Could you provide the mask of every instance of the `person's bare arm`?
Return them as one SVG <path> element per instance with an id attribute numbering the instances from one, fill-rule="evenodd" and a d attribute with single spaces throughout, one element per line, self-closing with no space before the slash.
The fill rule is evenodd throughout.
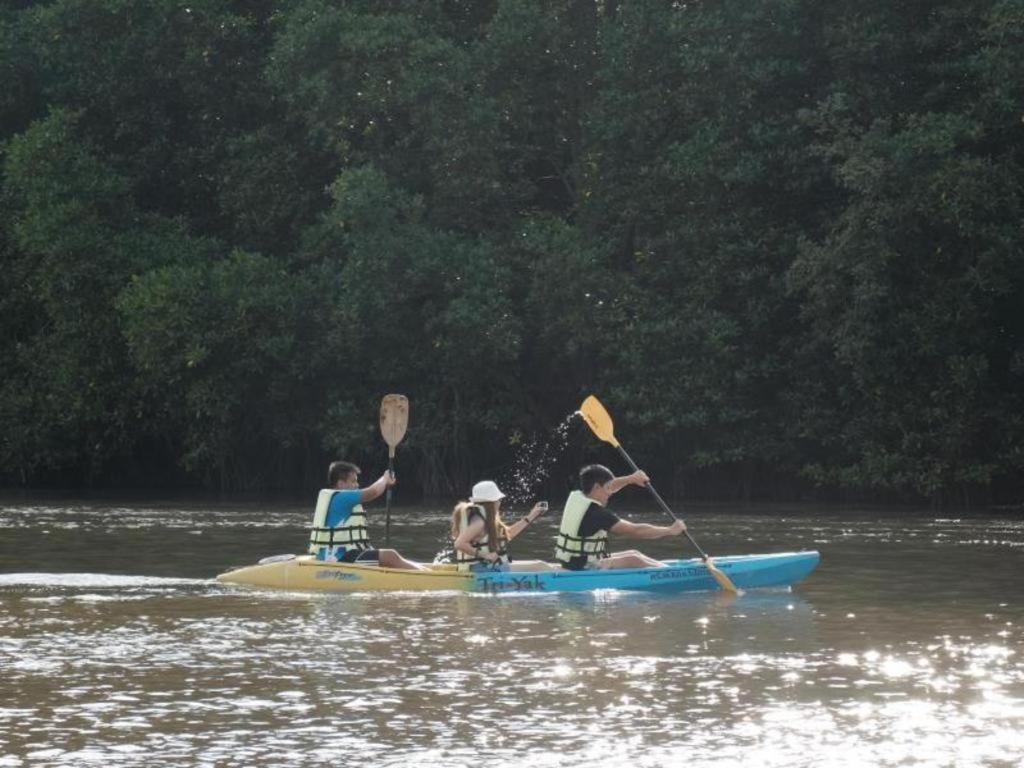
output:
<path id="1" fill-rule="evenodd" d="M 638 470 L 630 475 L 616 477 L 604 485 L 609 494 L 612 495 L 628 485 L 632 485 L 645 486 L 649 481 L 649 477 L 642 470 Z"/>
<path id="2" fill-rule="evenodd" d="M 395 484 L 395 478 L 391 476 L 390 472 L 385 471 L 379 479 L 369 486 L 360 490 L 360 503 L 367 503 L 376 499 L 383 495 L 388 487 Z"/>
<path id="3" fill-rule="evenodd" d="M 484 520 L 476 517 L 464 528 L 460 532 L 454 543 L 454 548 L 468 555 L 476 556 L 476 547 L 473 546 L 472 542 L 483 534 L 485 526 Z M 498 555 L 494 555 L 495 560 Z"/>
<path id="4" fill-rule="evenodd" d="M 645 539 L 656 539 L 668 536 L 679 535 L 686 530 L 685 525 L 682 521 L 675 521 L 671 526 L 658 526 L 642 523 L 635 523 L 624 520 L 620 520 L 608 530 L 612 533 L 630 538 Z"/>
<path id="5" fill-rule="evenodd" d="M 510 541 L 516 537 L 541 515 L 547 510 L 546 502 L 543 507 L 539 501 L 527 515 L 513 524 L 507 527 L 507 540 Z"/>

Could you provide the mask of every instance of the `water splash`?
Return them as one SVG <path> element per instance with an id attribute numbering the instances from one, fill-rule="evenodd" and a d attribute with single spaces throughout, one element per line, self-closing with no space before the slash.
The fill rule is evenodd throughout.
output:
<path id="1" fill-rule="evenodd" d="M 527 504 L 535 499 L 536 490 L 550 475 L 551 471 L 564 453 L 568 443 L 570 427 L 579 414 L 578 411 L 569 415 L 546 434 L 542 434 L 520 444 L 510 469 L 499 475 L 497 483 L 507 496 L 510 503 Z"/>
<path id="2" fill-rule="evenodd" d="M 564 453 L 569 440 L 569 434 L 572 423 L 581 414 L 577 411 L 570 414 L 548 432 L 524 441 L 518 440 L 516 453 L 509 468 L 496 475 L 496 483 L 506 496 L 505 506 L 532 504 L 536 499 L 536 489 L 549 477 L 552 470 Z M 434 554 L 433 563 L 454 563 L 454 542 L 447 532 L 439 543 L 440 550 Z"/>

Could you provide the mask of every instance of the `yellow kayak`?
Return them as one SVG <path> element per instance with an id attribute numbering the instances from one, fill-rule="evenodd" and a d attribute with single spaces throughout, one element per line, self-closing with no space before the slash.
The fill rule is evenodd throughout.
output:
<path id="1" fill-rule="evenodd" d="M 533 572 L 496 571 L 459 572 L 453 564 L 428 565 L 429 570 L 396 569 L 370 565 L 318 561 L 312 556 L 283 555 L 267 558 L 255 565 L 232 570 L 217 577 L 220 582 L 268 588 L 341 592 L 392 590 L 440 591 L 445 590 L 492 593 L 516 592 L 575 591 L 613 589 L 672 592 L 716 590 L 720 587 L 700 558 L 664 561 L 666 567 L 627 569 L 571 571 L 559 569 Z M 817 551 L 715 557 L 714 563 L 740 589 L 789 586 L 803 579 L 815 569 L 820 559 Z"/>
<path id="2" fill-rule="evenodd" d="M 387 568 L 371 565 L 319 561 L 310 555 L 296 557 L 286 556 L 268 558 L 255 565 L 239 568 L 219 575 L 216 580 L 225 583 L 284 589 L 326 591 L 403 590 L 447 590 L 472 591 L 474 583 L 474 574 L 457 572 L 455 565 L 441 564 L 427 566 L 432 570 L 426 571 Z"/>

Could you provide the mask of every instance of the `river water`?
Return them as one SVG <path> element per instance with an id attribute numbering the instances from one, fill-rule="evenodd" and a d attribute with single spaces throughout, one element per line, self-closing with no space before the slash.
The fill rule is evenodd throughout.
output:
<path id="1" fill-rule="evenodd" d="M 712 555 L 818 548 L 823 560 L 817 571 L 792 590 L 667 596 L 625 593 L 502 595 L 384 593 L 341 595 L 260 592 L 218 585 L 212 576 L 266 555 L 302 551 L 310 506 L 185 503 L 19 502 L 0 503 L 0 766 L 289 766 L 314 761 L 343 766 L 625 766 L 1024 766 L 1024 522 L 1009 515 L 980 517 L 806 507 L 696 508 L 686 516 L 695 537 Z M 447 513 L 437 508 L 402 508 L 393 513 L 393 544 L 414 558 L 430 560 L 442 541 Z M 514 549 L 517 557 L 548 556 L 556 514 L 529 528 Z M 644 543 L 643 549 L 658 556 L 690 555 L 677 540 Z M 662 522 L 648 512 L 631 519 Z"/>

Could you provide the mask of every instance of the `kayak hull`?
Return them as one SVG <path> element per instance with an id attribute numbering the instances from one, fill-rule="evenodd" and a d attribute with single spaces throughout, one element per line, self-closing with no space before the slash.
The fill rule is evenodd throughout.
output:
<path id="1" fill-rule="evenodd" d="M 713 591 L 721 589 L 700 558 L 667 560 L 665 568 L 572 571 L 562 570 L 519 572 L 508 571 L 460 572 L 450 565 L 436 565 L 425 571 L 384 568 L 376 566 L 316 561 L 311 555 L 291 558 L 269 558 L 267 562 L 226 572 L 217 577 L 219 582 L 264 588 L 310 591 L 345 592 L 382 591 L 449 591 L 495 593 L 522 592 L 567 592 L 609 589 L 665 592 Z M 816 550 L 789 553 L 745 555 L 715 557 L 712 562 L 740 589 L 784 587 L 797 583 L 813 571 L 821 558 Z"/>

